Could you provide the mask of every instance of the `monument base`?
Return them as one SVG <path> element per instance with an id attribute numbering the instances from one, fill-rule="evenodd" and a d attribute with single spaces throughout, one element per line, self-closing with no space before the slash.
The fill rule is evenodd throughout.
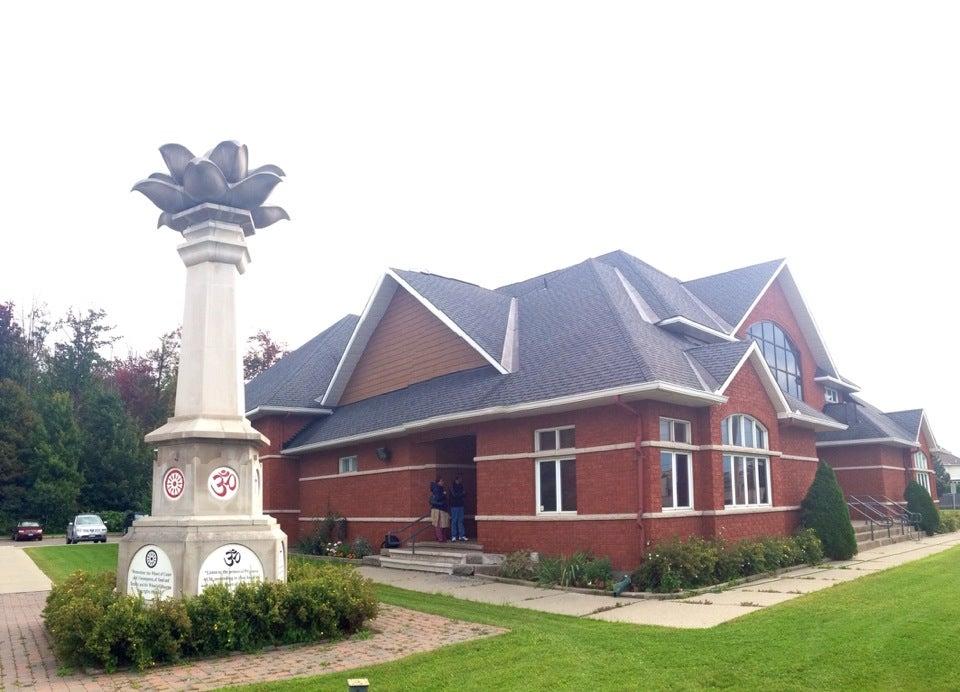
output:
<path id="1" fill-rule="evenodd" d="M 138 520 L 119 543 L 117 586 L 122 594 L 142 594 L 145 598 L 195 596 L 211 584 L 220 583 L 232 587 L 241 582 L 258 581 L 286 581 L 287 538 L 273 517 L 263 515 L 258 517 L 235 516 L 147 517 Z"/>

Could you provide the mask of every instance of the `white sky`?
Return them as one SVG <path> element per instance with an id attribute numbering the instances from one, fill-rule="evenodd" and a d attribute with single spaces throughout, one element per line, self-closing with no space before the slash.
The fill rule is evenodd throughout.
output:
<path id="1" fill-rule="evenodd" d="M 955 3 L 560 3 L 513 2 L 474 3 L 129 3 L 8 3 L 0 15 L 3 248 L 0 252 L 0 300 L 46 302 L 55 315 L 69 306 L 105 308 L 126 339 L 123 348 L 143 350 L 180 322 L 183 272 L 174 231 L 153 229 L 158 211 L 130 186 L 163 166 L 156 147 L 171 140 L 201 153 L 227 137 L 249 144 L 252 164 L 278 163 L 289 176 L 270 198 L 293 216 L 251 238 L 252 265 L 241 280 L 240 333 L 267 328 L 292 348 L 347 312 L 360 312 L 383 267 L 430 270 L 493 288 L 621 247 L 683 280 L 785 255 L 842 373 L 862 386 L 864 396 L 885 410 L 926 406 L 941 445 L 960 447 L 956 317 L 958 194 L 960 187 L 960 7 Z"/>

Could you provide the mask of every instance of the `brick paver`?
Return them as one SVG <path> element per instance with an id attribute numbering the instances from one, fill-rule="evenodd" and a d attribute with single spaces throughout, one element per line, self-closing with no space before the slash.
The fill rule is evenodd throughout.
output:
<path id="1" fill-rule="evenodd" d="M 340 671 L 387 662 L 416 653 L 433 650 L 442 646 L 503 633 L 504 629 L 456 620 L 382 604 L 380 615 L 369 624 L 371 636 L 342 642 L 273 649 L 255 654 L 238 654 L 216 659 L 206 659 L 175 666 L 165 666 L 142 673 L 132 672 L 58 675 L 59 664 L 53 655 L 41 615 L 48 591 L 0 595 L 0 689 L 99 690 L 135 689 L 146 690 L 205 690 L 229 685 L 269 681 Z"/>

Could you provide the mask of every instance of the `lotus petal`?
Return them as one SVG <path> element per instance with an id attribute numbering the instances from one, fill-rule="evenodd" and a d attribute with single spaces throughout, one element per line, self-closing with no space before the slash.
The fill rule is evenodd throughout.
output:
<path id="1" fill-rule="evenodd" d="M 251 175 L 262 172 L 270 172 L 282 177 L 286 177 L 284 171 L 279 167 L 275 165 L 270 164 L 266 164 L 258 167 L 249 172 L 249 175 Z"/>
<path id="2" fill-rule="evenodd" d="M 263 204 L 277 184 L 282 181 L 281 177 L 271 172 L 263 171 L 248 176 L 236 184 L 231 186 L 225 202 L 228 206 L 251 210 Z"/>
<path id="3" fill-rule="evenodd" d="M 187 165 L 195 157 L 187 148 L 179 144 L 172 143 L 168 143 L 159 148 L 161 154 L 167 167 L 175 181 L 182 184 L 184 172 Z"/>
<path id="4" fill-rule="evenodd" d="M 290 218 L 286 211 L 279 207 L 269 206 L 267 207 L 258 207 L 252 210 L 251 214 L 256 228 L 261 229 L 271 225 L 276 222 L 282 219 L 289 220 Z"/>
<path id="5" fill-rule="evenodd" d="M 159 180 L 175 185 L 177 184 L 175 180 L 170 176 L 164 173 L 154 172 L 147 177 L 150 179 L 154 179 Z"/>
<path id="6" fill-rule="evenodd" d="M 177 213 L 197 204 L 184 191 L 181 187 L 162 180 L 149 178 L 136 183 L 131 190 L 140 192 L 164 212 Z"/>
<path id="7" fill-rule="evenodd" d="M 220 168 L 229 183 L 236 183 L 248 175 L 248 152 L 247 147 L 236 142 L 227 140 L 220 143 L 205 156 Z"/>
<path id="8" fill-rule="evenodd" d="M 165 225 L 173 229 L 172 222 L 173 213 L 162 212 L 159 216 L 157 224 L 157 229 Z"/>
<path id="9" fill-rule="evenodd" d="M 226 203 L 226 196 L 229 191 L 229 186 L 220 168 L 211 161 L 201 158 L 195 158 L 186 165 L 183 178 L 185 192 L 199 203 L 210 202 L 221 204 Z"/>

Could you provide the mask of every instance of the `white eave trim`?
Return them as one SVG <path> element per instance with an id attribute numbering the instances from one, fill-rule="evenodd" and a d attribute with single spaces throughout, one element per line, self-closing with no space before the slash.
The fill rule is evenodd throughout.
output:
<path id="1" fill-rule="evenodd" d="M 656 322 L 657 326 L 668 328 L 675 325 L 681 327 L 682 330 L 688 330 L 702 333 L 719 340 L 731 342 L 739 340 L 734 336 L 711 328 L 682 316 L 675 316 Z"/>
<path id="2" fill-rule="evenodd" d="M 519 366 L 519 344 L 518 321 L 518 298 L 512 297 L 510 305 L 507 324 L 505 331 L 502 353 L 502 364 L 508 372 L 515 372 Z"/>
<path id="3" fill-rule="evenodd" d="M 845 390 L 846 391 L 855 393 L 860 391 L 860 388 L 853 384 L 842 379 L 827 375 L 814 377 L 814 381 L 820 383 L 825 383 Z"/>
<path id="4" fill-rule="evenodd" d="M 848 426 L 842 423 L 834 421 L 828 421 L 823 419 L 798 412 L 789 412 L 785 413 L 778 413 L 778 419 L 785 420 L 791 420 L 797 423 L 813 429 L 825 431 L 830 430 L 846 430 Z"/>
<path id="5" fill-rule="evenodd" d="M 628 281 L 622 273 L 619 268 L 614 267 L 614 271 L 622 286 L 641 318 L 646 322 L 651 324 L 656 322 L 658 317 L 654 311 L 638 292 L 634 286 Z"/>
<path id="6" fill-rule="evenodd" d="M 692 389 L 664 382 L 651 382 L 607 389 L 517 404 L 497 406 L 449 414 L 413 421 L 400 425 L 283 450 L 283 455 L 296 455 L 312 451 L 342 446 L 372 439 L 400 436 L 418 430 L 467 422 L 476 419 L 489 419 L 514 415 L 531 414 L 543 409 L 560 408 L 570 409 L 590 405 L 601 405 L 604 400 L 614 401 L 618 397 L 628 398 L 634 396 L 641 399 L 646 394 L 662 393 L 690 399 L 692 404 L 709 405 L 727 402 L 727 397 L 717 394 Z"/>
<path id="7" fill-rule="evenodd" d="M 759 347 L 756 342 L 752 341 L 738 363 L 728 376 L 726 380 L 715 393 L 723 395 L 745 363 L 752 358 L 765 389 L 778 414 L 794 414 L 786 400 L 760 351 Z"/>
<path id="8" fill-rule="evenodd" d="M 912 448 L 916 447 L 918 443 L 900 438 L 887 437 L 885 438 L 870 438 L 850 440 L 844 440 L 816 442 L 816 447 L 835 447 L 874 444 L 889 444 L 902 446 Z"/>
<path id="9" fill-rule="evenodd" d="M 269 415 L 314 415 L 318 416 L 331 414 L 333 410 L 326 408 L 292 407 L 270 406 L 260 406 L 244 413 L 245 417 L 251 420 L 257 418 Z"/>

